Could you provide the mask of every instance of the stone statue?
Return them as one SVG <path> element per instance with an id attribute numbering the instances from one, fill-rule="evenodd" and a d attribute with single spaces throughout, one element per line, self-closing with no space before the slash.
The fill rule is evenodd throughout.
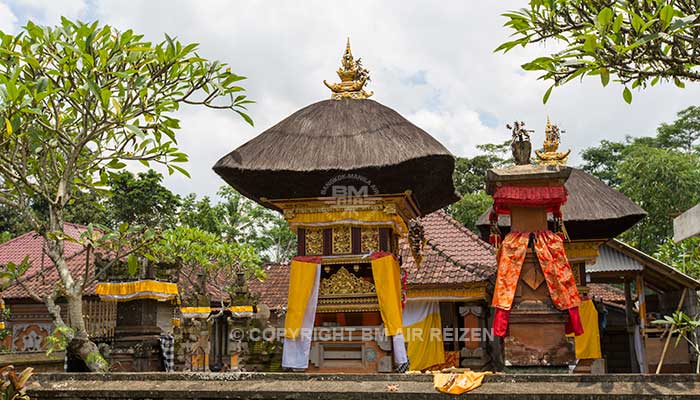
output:
<path id="1" fill-rule="evenodd" d="M 530 132 L 534 132 L 531 130 L 527 130 L 523 121 L 515 121 L 513 125 L 507 124 L 505 128 L 512 130 L 512 139 L 511 146 L 513 158 L 516 165 L 529 165 L 531 152 Z"/>

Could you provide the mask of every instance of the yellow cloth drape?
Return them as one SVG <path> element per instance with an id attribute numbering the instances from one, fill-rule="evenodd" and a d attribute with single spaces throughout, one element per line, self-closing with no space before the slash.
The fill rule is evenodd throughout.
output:
<path id="1" fill-rule="evenodd" d="M 316 279 L 318 264 L 314 263 L 304 262 L 296 260 L 292 260 L 290 267 L 290 276 L 288 294 L 287 311 L 285 319 L 285 338 L 294 339 L 300 335 L 302 324 L 306 310 L 307 304 Z"/>
<path id="2" fill-rule="evenodd" d="M 178 300 L 178 289 L 177 284 L 168 282 L 162 282 L 151 280 L 140 280 L 138 281 L 115 283 L 98 283 L 96 287 L 96 292 L 102 300 L 113 301 L 127 301 L 143 299 L 151 299 L 161 301 Z"/>
<path id="3" fill-rule="evenodd" d="M 405 223 L 401 217 L 397 214 L 387 214 L 380 210 L 358 211 L 347 210 L 342 211 L 319 213 L 299 213 L 292 218 L 286 219 L 292 228 L 298 226 L 308 226 L 328 224 L 340 224 L 365 223 L 374 223 L 380 225 L 384 223 L 392 226 L 402 234 L 408 231 Z"/>
<path id="4" fill-rule="evenodd" d="M 182 314 L 183 318 L 208 318 L 211 313 L 211 307 L 180 307 L 180 311 Z"/>
<path id="5" fill-rule="evenodd" d="M 388 255 L 371 260 L 372 271 L 381 315 L 388 337 L 401 333 L 402 327 L 401 281 L 399 263 L 393 255 Z"/>
<path id="6" fill-rule="evenodd" d="M 404 338 L 407 343 L 407 354 L 410 361 L 410 369 L 416 371 L 421 371 L 436 365 L 443 364 L 445 360 L 444 346 L 442 336 L 442 325 L 439 312 L 430 314 L 424 319 L 404 328 L 403 333 Z"/>
<path id="7" fill-rule="evenodd" d="M 492 374 L 491 372 L 481 372 L 467 371 L 460 374 L 452 373 L 439 373 L 434 375 L 434 387 L 438 390 L 445 393 L 458 395 L 472 390 L 480 386 L 482 383 L 484 376 Z"/>
<path id="8" fill-rule="evenodd" d="M 574 337 L 575 343 L 576 359 L 597 359 L 602 358 L 598 320 L 598 313 L 592 300 L 583 300 L 579 306 L 579 313 L 584 330 L 584 334 Z M 566 336 L 573 336 L 572 333 Z"/>

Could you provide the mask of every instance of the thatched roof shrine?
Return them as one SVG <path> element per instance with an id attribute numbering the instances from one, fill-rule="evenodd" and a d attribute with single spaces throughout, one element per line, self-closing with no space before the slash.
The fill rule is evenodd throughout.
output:
<path id="1" fill-rule="evenodd" d="M 334 91 L 333 99 L 322 101 L 306 106 L 220 159 L 214 166 L 214 171 L 239 192 L 267 207 L 275 208 L 264 199 L 314 198 L 330 196 L 325 190 L 330 181 L 349 175 L 357 176 L 378 194 L 395 194 L 411 191 L 420 211 L 424 215 L 457 201 L 452 180 L 455 159 L 446 148 L 430 135 L 404 118 L 394 110 L 368 98 L 371 94 L 362 89 L 368 73 L 352 57 L 348 45 L 339 74 L 343 82 L 339 84 L 325 84 Z M 353 71 L 359 75 L 353 79 Z"/>

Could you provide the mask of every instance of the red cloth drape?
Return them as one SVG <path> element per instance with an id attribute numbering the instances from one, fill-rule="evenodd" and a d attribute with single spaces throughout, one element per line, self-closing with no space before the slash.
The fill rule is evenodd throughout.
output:
<path id="1" fill-rule="evenodd" d="M 546 208 L 548 212 L 558 212 L 560 206 L 566 202 L 567 198 L 567 192 L 564 186 L 501 186 L 496 189 L 493 196 L 494 202 L 493 209 L 499 214 L 509 214 L 511 206 L 530 207 L 542 207 Z"/>

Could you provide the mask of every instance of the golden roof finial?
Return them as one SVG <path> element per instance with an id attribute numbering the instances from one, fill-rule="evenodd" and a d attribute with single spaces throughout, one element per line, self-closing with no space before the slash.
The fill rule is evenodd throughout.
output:
<path id="1" fill-rule="evenodd" d="M 345 50 L 341 60 L 341 67 L 336 71 L 341 81 L 340 83 L 329 83 L 324 79 L 324 84 L 333 91 L 331 98 L 336 100 L 345 99 L 365 99 L 371 96 L 373 92 L 367 93 L 364 89 L 365 84 L 370 80 L 368 70 L 362 67 L 361 59 L 354 60 L 351 50 L 349 37 L 348 37 Z"/>
<path id="2" fill-rule="evenodd" d="M 537 158 L 537 163 L 541 165 L 565 165 L 571 150 L 564 152 L 557 152 L 560 142 L 560 133 L 562 133 L 557 125 L 552 125 L 548 115 L 545 130 L 545 139 L 543 145 L 543 150 L 535 150 Z"/>

